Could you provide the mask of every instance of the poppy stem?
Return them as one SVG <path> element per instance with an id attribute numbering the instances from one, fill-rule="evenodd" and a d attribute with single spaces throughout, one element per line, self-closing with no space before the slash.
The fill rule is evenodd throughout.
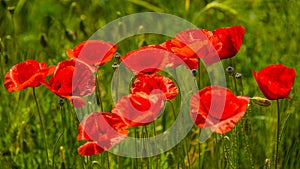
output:
<path id="1" fill-rule="evenodd" d="M 201 68 L 201 60 L 202 59 L 198 58 L 198 74 L 197 72 L 198 77 L 197 82 L 199 91 L 201 88 L 201 82 L 200 78 Z"/>
<path id="2" fill-rule="evenodd" d="M 103 106 L 102 102 L 101 89 L 99 80 L 98 73 L 96 73 L 96 86 L 97 84 L 96 88 L 98 92 L 98 96 L 100 107 L 101 112 L 103 112 Z"/>
<path id="3" fill-rule="evenodd" d="M 37 107 L 39 119 L 41 126 L 43 134 L 43 138 L 45 142 L 44 141 L 45 147 L 46 157 L 47 169 L 49 165 L 49 163 L 48 148 L 46 136 L 46 132 L 44 127 L 43 122 L 41 115 L 41 113 L 37 99 L 35 89 L 33 86 L 33 94 L 35 102 Z"/>
<path id="4" fill-rule="evenodd" d="M 201 150 L 200 141 L 198 144 L 198 168 L 200 169 L 201 167 L 201 165 L 202 163 L 200 154 Z"/>
<path id="5" fill-rule="evenodd" d="M 167 100 L 170 104 L 171 106 L 174 118 L 175 121 L 176 119 L 175 108 L 173 103 L 171 102 L 173 101 Z"/>
<path id="6" fill-rule="evenodd" d="M 131 163 L 134 163 L 134 167 L 132 168 L 138 168 L 138 164 L 137 151 L 137 142 L 135 138 L 135 149 L 134 147 L 135 151 L 135 158 L 132 158 L 133 162 Z M 138 132 L 136 128 L 134 128 L 134 137 L 137 138 L 138 134 Z"/>
<path id="7" fill-rule="evenodd" d="M 155 149 L 157 149 L 157 145 L 156 142 L 157 144 L 156 137 L 156 126 L 155 128 L 156 125 L 154 120 L 152 124 L 153 124 L 153 131 L 155 138 L 154 136 L 155 142 Z M 159 164 L 159 156 L 157 156 L 156 159 L 156 165 L 158 168 Z"/>
<path id="8" fill-rule="evenodd" d="M 55 168 L 55 160 L 54 156 L 55 158 L 55 153 L 59 142 L 64 133 L 65 127 L 65 125 L 64 118 L 65 120 L 64 116 L 63 111 L 63 106 L 64 105 L 60 104 L 60 110 L 62 125 L 62 130 L 54 145 L 53 150 L 52 161 L 52 165 L 53 169 Z"/>
<path id="9" fill-rule="evenodd" d="M 188 163 L 188 167 L 189 169 L 191 165 L 190 164 L 190 159 L 187 148 L 188 144 L 187 146 L 187 141 L 185 138 L 183 145 L 180 146 L 183 146 L 184 152 L 184 153 L 187 157 Z M 175 108 L 173 103 L 171 102 L 173 101 L 168 100 L 168 101 L 170 104 L 172 108 L 174 119 L 176 120 Z"/>
<path id="10" fill-rule="evenodd" d="M 279 99 L 275 100 L 277 101 L 277 126 L 276 141 L 276 145 L 275 160 L 274 158 L 275 162 L 275 169 L 277 169 L 278 157 L 279 148 L 279 144 L 280 140 L 279 141 L 280 131 L 280 110 L 279 103 Z"/>
<path id="11" fill-rule="evenodd" d="M 110 169 L 110 165 L 109 162 L 110 164 L 109 156 L 109 152 L 107 152 L 107 165 L 108 169 Z"/>
<path id="12" fill-rule="evenodd" d="M 243 86 L 242 77 L 240 77 L 239 79 L 238 77 L 240 84 L 242 97 L 244 94 L 244 93 L 243 89 L 244 91 Z"/>

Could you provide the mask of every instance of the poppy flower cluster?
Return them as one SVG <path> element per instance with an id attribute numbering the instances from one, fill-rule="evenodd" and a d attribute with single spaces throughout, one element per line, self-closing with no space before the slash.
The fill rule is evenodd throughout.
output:
<path id="1" fill-rule="evenodd" d="M 111 60 L 116 50 L 116 44 L 106 42 L 99 40 L 89 40 L 81 43 L 72 50 L 68 48 L 67 53 L 69 60 L 60 61 L 56 66 L 47 66 L 45 62 L 39 62 L 35 60 L 28 60 L 13 66 L 5 76 L 4 85 L 6 89 L 10 92 L 21 90 L 30 87 L 34 88 L 42 85 L 46 86 L 48 89 L 59 97 L 68 99 L 75 107 L 82 107 L 86 104 L 82 97 L 87 96 L 93 93 L 96 85 L 94 77 L 94 73 L 97 71 L 97 67 Z M 49 80 L 47 82 L 47 76 L 50 76 Z"/>
<path id="2" fill-rule="evenodd" d="M 127 53 L 124 57 L 120 56 L 119 61 L 135 74 L 129 94 L 120 98 L 113 106 L 110 112 L 93 112 L 86 116 L 79 124 L 77 140 L 87 142 L 78 148 L 78 154 L 85 156 L 99 154 L 118 144 L 128 136 L 129 128 L 151 124 L 158 117 L 164 106 L 165 101 L 175 99 L 178 95 L 179 90 L 174 81 L 160 73 L 164 68 L 175 68 L 179 65 L 183 65 L 190 69 L 196 69 L 199 65 L 198 60 L 202 59 L 207 66 L 235 56 L 240 49 L 244 36 L 245 28 L 238 25 L 226 28 L 219 28 L 213 31 L 202 29 L 191 29 L 180 32 L 171 39 L 159 44 L 145 46 Z M 10 92 L 43 85 L 59 97 L 66 98 L 77 108 L 85 106 L 84 97 L 94 93 L 96 86 L 96 82 L 94 76 L 99 67 L 111 60 L 118 47 L 113 43 L 100 40 L 89 40 L 80 43 L 72 49 L 67 49 L 68 60 L 60 62 L 55 66 L 47 66 L 46 63 L 33 60 L 28 60 L 13 66 L 5 76 L 4 86 Z M 208 86 L 193 94 L 190 101 L 190 114 L 195 124 L 200 128 L 210 128 L 214 132 L 222 134 L 230 131 L 246 113 L 250 98 L 246 96 L 236 96 L 227 88 L 219 86 Z M 286 98 L 291 90 L 295 76 L 295 70 L 281 65 L 271 65 L 257 73 L 253 71 L 259 87 L 267 98 L 272 100 Z"/>

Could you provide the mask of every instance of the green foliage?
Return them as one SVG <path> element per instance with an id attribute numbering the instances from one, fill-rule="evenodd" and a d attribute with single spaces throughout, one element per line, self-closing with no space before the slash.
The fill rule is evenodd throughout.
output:
<path id="1" fill-rule="evenodd" d="M 131 0 L 127 1 L 115 0 L 56 0 L 33 0 L 29 1 L 21 0 L 1 0 L 0 7 L 0 85 L 3 86 L 4 76 L 11 66 L 28 59 L 34 59 L 47 62 L 51 66 L 67 58 L 65 51 L 75 46 L 80 42 L 88 39 L 93 33 L 106 24 L 123 16 L 135 13 L 151 11 L 167 13 L 181 17 L 201 28 L 209 30 L 240 24 L 246 28 L 246 32 L 242 46 L 238 54 L 230 60 L 222 60 L 224 68 L 233 64 L 235 70 L 243 74 L 243 91 L 246 96 L 263 96 L 258 87 L 250 71 L 260 69 L 270 64 L 281 63 L 289 67 L 295 68 L 299 77 L 300 59 L 299 51 L 300 33 L 299 29 L 300 1 L 292 0 L 265 1 L 261 0 L 193 1 L 169 1 Z M 120 159 L 121 168 L 187 168 L 188 160 L 192 168 L 251 168 L 251 162 L 254 168 L 264 168 L 266 159 L 272 159 L 276 128 L 276 105 L 275 101 L 270 107 L 261 107 L 251 104 L 247 112 L 247 117 L 240 121 L 234 130 L 222 136 L 215 134 L 203 144 L 197 144 L 199 131 L 195 126 L 182 142 L 172 149 L 160 155 L 143 159 L 132 159 L 105 153 L 91 157 L 82 157 L 77 154 L 77 148 L 85 142 L 76 141 L 78 120 L 72 106 L 66 101 L 61 110 L 57 102 L 59 98 L 43 87 L 38 87 L 36 91 L 46 129 L 49 155 L 52 159 L 53 152 L 52 148 L 62 129 L 60 111 L 64 112 L 66 129 L 62 138 L 54 155 L 55 166 L 62 168 L 107 168 L 107 155 L 110 159 L 109 168 L 118 168 Z M 30 89 L 9 93 L 1 86 L 0 91 L 1 104 L 0 109 L 0 166 L 5 168 L 46 168 L 46 157 L 41 129 L 33 96 Z M 299 136 L 300 118 L 299 109 L 300 105 L 299 90 L 300 80 L 296 77 L 294 87 L 289 96 L 294 100 L 280 100 L 281 114 L 282 123 L 279 159 L 279 163 L 282 168 L 300 168 L 299 154 L 300 148 Z M 120 41 L 118 50 L 122 55 L 145 44 L 161 43 L 170 37 L 142 34 Z M 111 66 L 113 61 L 108 63 L 99 71 L 100 83 L 105 111 L 109 111 L 113 103 L 110 83 L 113 70 Z M 170 103 L 166 103 L 166 112 L 156 121 L 155 126 L 158 133 L 162 132 L 172 125 L 174 117 Z M 148 135 L 153 135 L 154 124 L 146 128 L 150 131 Z M 180 105 L 180 98 L 174 101 L 176 111 Z M 234 89 L 229 77 L 227 87 Z M 142 133 L 144 129 L 138 127 L 137 132 Z"/>

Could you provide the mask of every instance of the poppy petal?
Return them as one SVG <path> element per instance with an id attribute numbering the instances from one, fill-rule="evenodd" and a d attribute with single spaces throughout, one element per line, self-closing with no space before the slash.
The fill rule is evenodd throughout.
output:
<path id="1" fill-rule="evenodd" d="M 113 55 L 116 51 L 117 46 L 113 43 L 111 42 L 107 42 L 100 40 L 88 40 L 82 42 L 76 46 L 73 50 L 69 49 L 66 52 L 69 58 L 77 60 L 78 59 L 83 62 L 91 66 L 100 66 L 109 61 L 112 59 Z"/>
<path id="2" fill-rule="evenodd" d="M 154 45 L 150 46 L 146 46 L 141 48 L 137 50 L 134 50 L 126 54 L 124 58 L 122 58 L 122 62 L 134 73 L 136 74 L 143 73 L 147 73 L 149 74 L 157 72 L 164 68 L 170 54 L 170 53 L 160 46 L 158 45 Z"/>
<path id="3" fill-rule="evenodd" d="M 159 94 L 152 93 L 151 95 L 142 92 L 138 92 L 138 93 L 131 94 L 127 96 L 123 96 L 115 105 L 112 110 L 112 113 L 116 114 L 124 118 L 126 122 L 128 125 L 128 127 L 141 126 L 149 124 L 155 120 L 163 106 L 163 100 L 161 97 L 161 93 Z"/>
<path id="4" fill-rule="evenodd" d="M 90 156 L 103 153 L 105 150 L 101 147 L 99 146 L 97 142 L 88 142 L 82 145 L 78 148 L 78 154 L 80 154 L 82 156 Z"/>
<path id="5" fill-rule="evenodd" d="M 131 93 L 133 94 L 139 92 L 143 92 L 149 95 L 152 93 L 150 92 L 158 92 L 160 91 L 167 100 L 171 100 L 175 98 L 178 94 L 178 90 L 173 81 L 170 79 L 162 75 L 154 74 L 138 74 L 130 90 Z M 153 91 L 156 90 L 158 91 Z"/>

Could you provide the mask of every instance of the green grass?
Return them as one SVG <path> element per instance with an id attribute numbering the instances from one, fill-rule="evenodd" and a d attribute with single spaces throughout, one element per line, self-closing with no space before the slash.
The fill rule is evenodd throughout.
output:
<path id="1" fill-rule="evenodd" d="M 238 54 L 232 59 L 236 71 L 243 74 L 244 94 L 248 96 L 263 96 L 259 89 L 251 72 L 253 70 L 257 71 L 270 64 L 280 63 L 296 69 L 297 74 L 292 92 L 288 95 L 294 100 L 280 100 L 282 130 L 279 155 L 279 164 L 283 169 L 300 168 L 300 147 L 299 136 L 300 120 L 299 103 L 300 82 L 299 77 L 300 60 L 299 49 L 300 33 L 299 29 L 300 2 L 296 0 L 243 0 L 239 1 L 231 0 L 213 2 L 209 0 L 197 1 L 150 1 L 132 0 L 128 1 L 106 0 L 91 0 L 83 1 L 59 0 L 55 1 L 47 0 L 41 1 L 9 0 L 5 1 L 0 0 L 0 85 L 3 86 L 4 76 L 11 66 L 28 59 L 34 59 L 47 62 L 50 66 L 68 58 L 64 51 L 75 46 L 80 42 L 88 39 L 93 33 L 106 24 L 120 17 L 135 13 L 151 11 L 168 13 L 185 19 L 198 27 L 210 30 L 240 24 L 246 28 L 246 32 L 242 46 Z M 272 160 L 276 128 L 276 101 L 269 107 L 263 107 L 253 104 L 248 108 L 247 115 L 232 131 L 224 135 L 213 134 L 211 138 L 202 144 L 198 144 L 199 129 L 194 127 L 183 141 L 171 150 L 151 158 L 135 159 L 119 157 L 109 152 L 109 168 L 118 168 L 118 159 L 124 168 L 251 168 L 251 162 L 255 168 L 265 168 L 266 159 Z M 0 166 L 4 168 L 46 168 L 46 155 L 44 149 L 44 142 L 32 91 L 28 89 L 11 93 L 7 92 L 4 87 L 0 87 Z M 53 152 L 52 148 L 62 129 L 61 110 L 65 115 L 66 130 L 58 145 L 63 147 L 62 151 L 58 149 L 54 155 L 56 168 L 63 165 L 67 168 L 107 168 L 107 153 L 90 157 L 82 157 L 77 154 L 77 147 L 84 143 L 76 140 L 78 121 L 76 114 L 71 105 L 67 101 L 61 108 L 57 102 L 59 98 L 42 86 L 36 88 L 37 98 L 39 102 L 47 135 L 48 150 L 51 163 Z M 145 44 L 161 43 L 170 37 L 155 35 L 139 35 L 120 41 L 118 50 L 122 55 Z M 110 111 L 113 102 L 111 98 L 110 83 L 113 71 L 110 61 L 99 72 L 104 107 L 104 111 Z M 171 126 L 174 118 L 171 112 L 171 106 L 167 102 L 165 114 L 154 122 L 158 134 Z M 154 134 L 154 124 L 147 126 L 150 135 Z M 223 60 L 224 69 L 230 64 L 230 60 Z M 176 111 L 180 105 L 178 99 L 174 101 Z M 143 126 L 136 129 L 139 134 L 143 134 Z M 235 132 L 243 129 L 247 131 L 241 133 Z M 229 88 L 233 89 L 228 80 Z M 187 166 L 189 160 L 191 167 Z"/>

